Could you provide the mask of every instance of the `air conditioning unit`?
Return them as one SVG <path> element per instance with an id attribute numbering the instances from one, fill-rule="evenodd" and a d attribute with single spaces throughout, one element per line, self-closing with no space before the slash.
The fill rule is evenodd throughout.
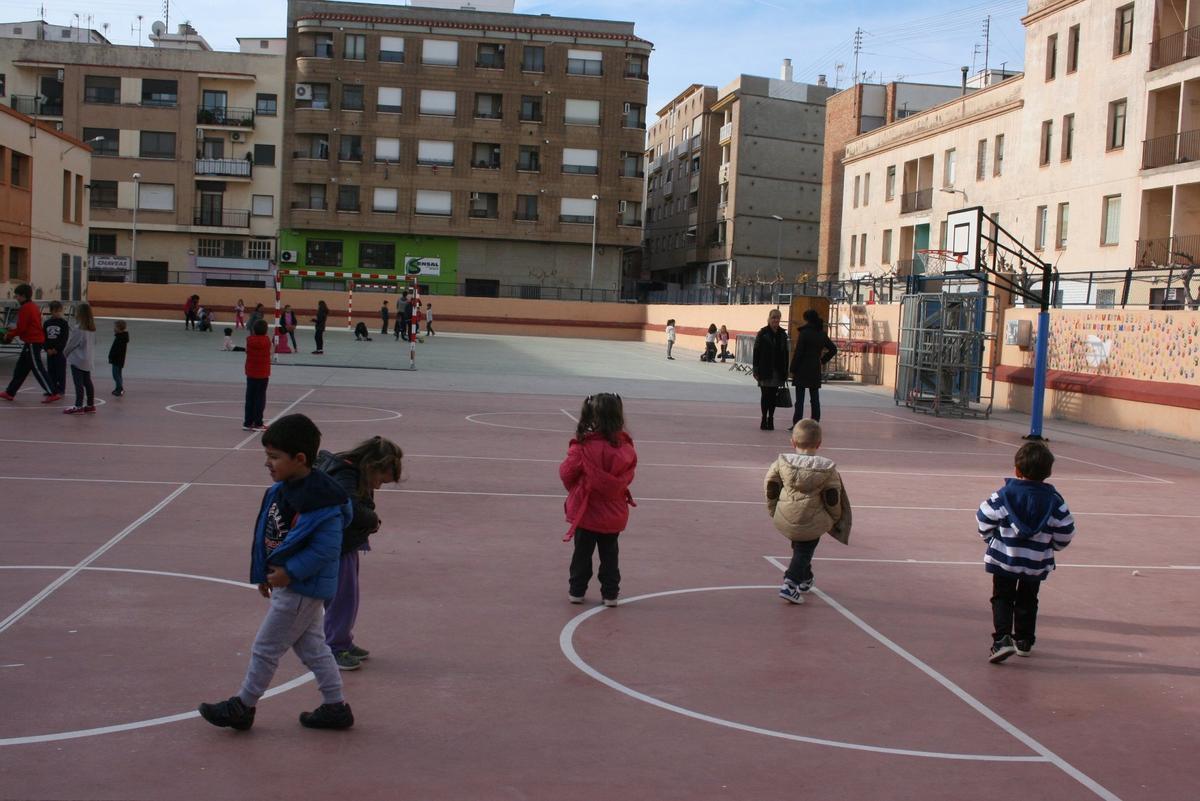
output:
<path id="1" fill-rule="evenodd" d="M 618 206 L 618 212 L 624 214 L 627 210 L 627 200 L 620 200 Z"/>
<path id="2" fill-rule="evenodd" d="M 296 264 L 298 261 L 298 251 L 285 250 L 280 252 L 279 257 L 279 262 L 283 264 Z"/>
<path id="3" fill-rule="evenodd" d="M 61 120 L 55 123 L 55 130 L 61 133 L 64 129 L 64 124 Z"/>
<path id="4" fill-rule="evenodd" d="M 631 112 L 633 106 L 627 102 L 623 106 L 623 112 L 627 114 Z"/>
<path id="5" fill-rule="evenodd" d="M 312 96 L 312 88 L 310 84 L 295 84 L 294 97 L 297 100 L 311 100 Z"/>
<path id="6" fill-rule="evenodd" d="M 196 128 L 196 139 L 201 142 L 205 137 L 205 131 L 201 128 Z"/>
<path id="7" fill-rule="evenodd" d="M 480 200 L 480 192 L 470 192 L 470 199 L 472 202 Z"/>
<path id="8" fill-rule="evenodd" d="M 238 131 L 234 131 L 230 133 L 230 138 L 232 142 L 237 143 L 244 141 L 245 135 L 243 132 Z"/>
<path id="9" fill-rule="evenodd" d="M 62 83 L 65 77 L 65 73 L 64 69 L 59 68 L 56 72 L 56 78 L 57 82 Z"/>

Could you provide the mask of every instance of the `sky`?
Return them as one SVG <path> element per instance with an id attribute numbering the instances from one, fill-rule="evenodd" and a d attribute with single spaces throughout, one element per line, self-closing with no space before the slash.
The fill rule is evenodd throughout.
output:
<path id="1" fill-rule="evenodd" d="M 958 85 L 962 66 L 983 69 L 984 19 L 991 16 L 988 65 L 1019 69 L 1023 62 L 1023 30 L 1019 20 L 1026 10 L 1026 0 L 926 0 L 921 3 L 901 3 L 894 0 L 517 0 L 516 12 L 634 21 L 637 35 L 655 43 L 650 65 L 649 105 L 652 114 L 693 82 L 723 87 L 742 73 L 778 77 L 783 58 L 792 58 L 796 81 L 816 82 L 818 74 L 825 73 L 830 84 L 843 88 L 853 84 L 855 30 L 863 30 L 857 70 L 867 83 L 900 80 Z M 136 42 L 136 16 L 141 13 L 143 42 L 152 22 L 163 17 L 161 0 L 0 0 L 0 21 L 36 20 L 43 2 L 49 23 L 75 25 L 77 13 L 83 24 L 101 30 L 115 43 L 132 44 Z M 189 21 L 215 49 L 235 49 L 238 36 L 283 36 L 285 32 L 285 2 L 274 0 L 247 3 L 243 0 L 173 0 L 170 10 L 171 31 L 178 22 Z"/>

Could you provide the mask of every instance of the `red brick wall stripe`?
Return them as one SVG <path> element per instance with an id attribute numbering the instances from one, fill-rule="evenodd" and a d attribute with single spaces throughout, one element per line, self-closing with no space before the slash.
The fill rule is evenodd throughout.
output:
<path id="1" fill-rule="evenodd" d="M 1047 387 L 1054 390 L 1187 409 L 1200 409 L 1200 386 L 1108 376 L 1100 376 L 1066 371 L 1050 370 L 1047 376 Z M 996 380 L 1023 386 L 1032 386 L 1034 372 L 1032 367 L 1017 367 L 1001 365 L 996 370 Z"/>

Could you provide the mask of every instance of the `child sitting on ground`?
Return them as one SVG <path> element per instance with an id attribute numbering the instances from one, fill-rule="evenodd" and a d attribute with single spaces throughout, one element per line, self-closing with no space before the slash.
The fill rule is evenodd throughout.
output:
<path id="1" fill-rule="evenodd" d="M 223 329 L 224 337 L 222 348 L 223 351 L 232 352 L 244 352 L 245 348 L 241 346 L 234 345 L 233 338 L 234 328 L 227 327 Z"/>
<path id="2" fill-rule="evenodd" d="M 372 341 L 365 323 L 360 321 L 355 326 L 354 332 L 355 336 L 355 341 Z"/>
<path id="3" fill-rule="evenodd" d="M 1055 568 L 1053 552 L 1068 546 L 1074 535 L 1074 521 L 1063 497 L 1045 480 L 1051 475 L 1054 458 L 1048 447 L 1041 442 L 1028 442 L 1017 450 L 1014 461 L 1015 478 L 1006 479 L 1005 485 L 981 504 L 977 514 L 979 534 L 988 545 L 984 558 L 986 571 L 993 575 L 992 605 L 994 630 L 989 662 L 1000 663 L 1013 654 L 1029 657 L 1034 643 L 1040 584 Z"/>
<path id="4" fill-rule="evenodd" d="M 794 604 L 803 604 L 803 594 L 812 590 L 814 579 L 811 563 L 821 535 L 828 533 L 844 544 L 848 543 L 851 521 L 850 506 L 835 463 L 827 457 L 816 455 L 822 441 L 821 427 L 815 420 L 803 419 L 792 428 L 791 441 L 796 452 L 780 455 L 768 471 L 765 482 L 767 509 L 777 530 L 791 541 L 793 555 L 778 593 L 780 597 Z"/>

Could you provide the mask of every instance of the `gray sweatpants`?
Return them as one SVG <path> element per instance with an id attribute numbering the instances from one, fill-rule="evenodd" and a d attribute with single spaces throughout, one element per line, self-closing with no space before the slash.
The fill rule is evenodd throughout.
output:
<path id="1" fill-rule="evenodd" d="M 290 648 L 314 674 L 325 704 L 343 702 L 342 683 L 335 659 L 325 640 L 323 624 L 323 603 L 321 599 L 304 596 L 284 588 L 274 588 L 270 600 L 270 607 L 253 643 L 250 663 L 238 697 L 247 706 L 253 707 L 267 690 L 278 666 L 280 657 Z"/>

